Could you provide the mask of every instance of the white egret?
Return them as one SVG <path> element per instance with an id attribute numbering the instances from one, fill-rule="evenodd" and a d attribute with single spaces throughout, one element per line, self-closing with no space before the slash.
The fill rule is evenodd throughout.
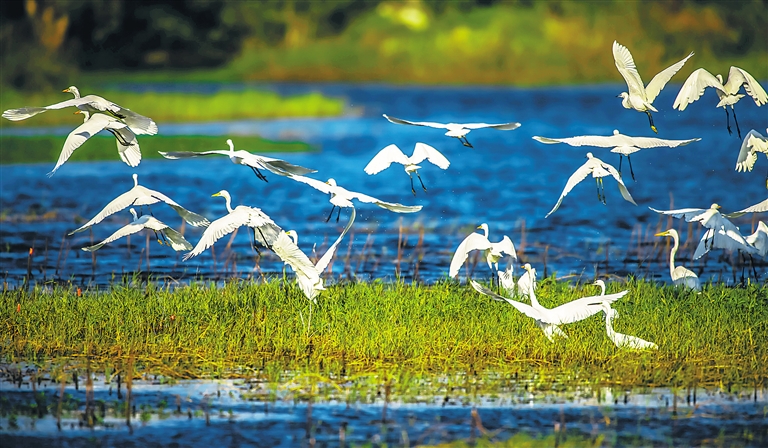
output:
<path id="1" fill-rule="evenodd" d="M 484 234 L 474 232 L 467 236 L 458 246 L 451 261 L 449 271 L 449 276 L 455 278 L 468 256 L 469 252 L 476 250 L 483 250 L 489 269 L 498 271 L 498 263 L 505 253 L 512 258 L 512 262 L 517 262 L 517 257 L 514 245 L 510 238 L 504 235 L 501 241 L 492 244 L 489 239 L 489 229 L 487 224 L 484 223 L 476 228 L 483 230 Z"/>
<path id="2" fill-rule="evenodd" d="M 416 194 L 413 183 L 412 173 L 416 173 L 423 189 L 426 193 L 427 190 L 417 170 L 421 168 L 418 163 L 427 160 L 442 169 L 446 170 L 451 163 L 440 152 L 431 146 L 418 142 L 415 146 L 412 156 L 408 157 L 394 144 L 389 145 L 377 153 L 364 169 L 367 174 L 374 175 L 388 168 L 394 162 L 404 165 L 405 172 L 409 175 L 412 193 Z"/>
<path id="3" fill-rule="evenodd" d="M 700 222 L 705 228 L 714 230 L 711 232 L 705 232 L 705 244 L 698 247 L 694 255 L 695 259 L 700 257 L 709 250 L 713 248 L 719 248 L 733 250 L 741 249 L 745 245 L 745 241 L 737 227 L 723 215 L 719 211 L 720 205 L 714 203 L 707 209 L 696 209 L 692 208 L 663 211 L 648 207 L 652 210 L 658 213 L 672 216 L 678 219 L 684 218 L 688 222 Z"/>
<path id="4" fill-rule="evenodd" d="M 527 262 L 528 269 L 524 266 L 525 271 L 516 282 L 513 276 L 513 263 L 509 263 L 507 269 L 504 271 L 498 271 L 499 284 L 511 295 L 523 296 L 528 297 L 529 295 L 529 290 L 536 287 L 536 272 L 535 268 L 531 268 Z"/>
<path id="5" fill-rule="evenodd" d="M 658 345 L 635 336 L 618 333 L 613 328 L 612 322 L 614 318 L 618 317 L 618 311 L 610 307 L 610 305 L 604 304 L 603 309 L 605 316 L 606 333 L 609 338 L 617 348 L 623 348 L 635 350 L 658 350 Z"/>
<path id="6" fill-rule="evenodd" d="M 128 235 L 134 234 L 146 228 L 154 231 L 157 237 L 158 232 L 162 236 L 165 243 L 158 238 L 158 243 L 162 244 L 166 244 L 176 251 L 187 250 L 191 250 L 192 246 L 180 233 L 150 215 L 145 215 L 139 218 L 132 207 L 130 211 L 133 217 L 133 221 L 115 232 L 110 236 L 101 242 L 95 245 L 81 248 L 82 250 L 91 252 L 99 249 L 106 244 Z"/>
<path id="7" fill-rule="evenodd" d="M 617 170 L 612 166 L 595 157 L 590 151 L 586 156 L 587 162 L 574 172 L 568 180 L 557 202 L 551 211 L 544 217 L 546 218 L 558 209 L 564 197 L 579 183 L 591 174 L 596 180 L 598 196 L 598 200 L 605 204 L 606 202 L 602 178 L 610 175 L 617 181 L 619 190 L 623 198 L 635 205 L 637 205 L 630 194 L 622 180 Z"/>
<path id="8" fill-rule="evenodd" d="M 764 222 L 760 221 L 756 230 L 753 234 L 747 236 L 746 238 L 747 242 L 755 248 L 757 254 L 764 258 L 768 257 L 768 227 Z"/>
<path id="9" fill-rule="evenodd" d="M 85 224 L 69 233 L 69 235 L 86 230 L 90 227 L 100 222 L 107 217 L 128 207 L 133 206 L 148 206 L 159 202 L 163 202 L 167 204 L 172 208 L 189 224 L 193 226 L 208 226 L 210 223 L 205 217 L 189 211 L 181 206 L 170 198 L 159 191 L 149 189 L 138 184 L 138 175 L 134 173 L 133 176 L 134 185 L 132 189 L 120 195 L 109 203 L 95 216 Z"/>
<path id="10" fill-rule="evenodd" d="M 695 290 L 700 290 L 700 286 L 698 276 L 693 272 L 683 266 L 675 266 L 675 258 L 679 245 L 679 235 L 675 229 L 669 229 L 669 230 L 655 234 L 655 236 L 660 236 L 671 237 L 673 240 L 673 246 L 670 253 L 670 275 L 674 285 L 678 286 L 682 285 Z"/>
<path id="11" fill-rule="evenodd" d="M 463 124 L 455 123 L 447 123 L 447 124 L 432 122 L 415 122 L 393 117 L 383 114 L 386 119 L 392 123 L 399 124 L 429 127 L 448 130 L 445 135 L 450 137 L 457 138 L 464 146 L 472 148 L 473 147 L 467 140 L 466 135 L 472 130 L 485 128 L 489 128 L 506 131 L 516 129 L 522 125 L 516 122 L 498 124 L 476 123 L 467 123 Z"/>
<path id="12" fill-rule="evenodd" d="M 341 208 L 354 208 L 352 200 L 355 199 L 365 203 L 371 203 L 391 211 L 398 213 L 411 213 L 421 211 L 422 205 L 410 206 L 382 201 L 376 198 L 360 193 L 351 191 L 337 185 L 336 181 L 331 177 L 326 183 L 309 177 L 292 175 L 291 178 L 302 183 L 304 183 L 322 192 L 330 195 L 330 201 L 333 206 L 326 222 L 329 221 L 335 208 L 339 206 L 339 209 L 336 221 L 338 222 L 341 210 Z"/>
<path id="13" fill-rule="evenodd" d="M 622 106 L 627 109 L 633 109 L 647 114 L 651 129 L 657 134 L 657 129 L 654 124 L 651 112 L 658 112 L 652 103 L 667 83 L 683 66 L 688 59 L 694 55 L 693 51 L 685 58 L 660 72 L 645 87 L 638 72 L 632 56 L 626 47 L 614 41 L 612 49 L 616 67 L 628 85 L 628 92 L 623 92 L 617 96 L 622 98 Z"/>
<path id="14" fill-rule="evenodd" d="M 73 130 L 68 136 L 63 146 L 62 151 L 54 168 L 48 174 L 48 178 L 53 175 L 85 141 L 102 130 L 107 130 L 115 136 L 119 156 L 125 163 L 132 167 L 138 166 L 141 160 L 140 148 L 134 132 L 122 121 L 109 115 L 98 113 L 83 112 L 79 110 L 75 113 L 84 113 L 84 123 Z"/>
<path id="15" fill-rule="evenodd" d="M 228 214 L 210 223 L 195 247 L 182 258 L 185 261 L 200 254 L 206 250 L 222 237 L 229 234 L 244 225 L 252 229 L 254 236 L 254 242 L 252 246 L 258 251 L 255 241 L 270 249 L 282 231 L 280 227 L 275 224 L 273 220 L 258 208 L 240 205 L 233 209 L 231 205 L 231 196 L 227 190 L 222 190 L 212 195 L 213 198 L 219 196 L 225 198 Z"/>
<path id="16" fill-rule="evenodd" d="M 16 109 L 10 109 L 3 112 L 2 117 L 12 121 L 20 121 L 49 110 L 55 110 L 70 107 L 75 107 L 84 112 L 88 112 L 92 114 L 99 112 L 106 113 L 123 120 L 132 130 L 135 134 L 142 135 L 142 134 L 153 135 L 157 133 L 158 129 L 156 123 L 150 118 L 136 113 L 117 104 L 95 95 L 88 95 L 81 97 L 78 89 L 73 85 L 62 91 L 72 93 L 75 98 L 48 106 L 40 107 L 27 107 Z"/>
<path id="17" fill-rule="evenodd" d="M 725 217 L 730 218 L 737 218 L 749 213 L 759 213 L 768 212 L 768 198 L 761 202 L 736 212 L 724 214 Z"/>
<path id="18" fill-rule="evenodd" d="M 741 146 L 736 165 L 736 171 L 740 172 L 742 171 L 746 172 L 752 170 L 758 158 L 758 153 L 764 153 L 768 158 L 768 138 L 767 138 L 754 130 L 750 130 L 745 137 Z M 766 186 L 768 189 L 768 173 L 766 176 Z M 766 129 L 766 135 L 768 135 L 768 129 Z"/>
<path id="19" fill-rule="evenodd" d="M 227 155 L 234 164 L 247 166 L 252 169 L 258 178 L 266 182 L 266 177 L 261 173 L 260 169 L 265 169 L 275 174 L 283 176 L 298 175 L 302 175 L 317 172 L 314 170 L 292 164 L 280 159 L 253 154 L 244 150 L 235 150 L 233 140 L 229 139 L 225 142 L 229 145 L 229 150 L 214 150 L 198 152 L 186 151 L 158 152 L 164 157 L 168 159 L 180 159 L 191 158 L 208 155 Z"/>
<path id="20" fill-rule="evenodd" d="M 614 130 L 612 136 L 578 136 L 566 138 L 551 138 L 534 136 L 533 139 L 542 143 L 548 144 L 565 143 L 573 147 L 588 146 L 611 148 L 611 152 L 620 154 L 620 161 L 618 173 L 621 174 L 622 159 L 625 155 L 628 160 L 633 181 L 635 179 L 630 158 L 631 154 L 646 148 L 669 147 L 673 147 L 684 146 L 693 142 L 700 141 L 702 138 L 698 138 L 683 140 L 673 140 L 645 137 L 633 137 L 619 133 L 619 130 Z"/>
<path id="21" fill-rule="evenodd" d="M 728 133 L 732 134 L 727 106 L 731 107 L 736 125 L 739 138 L 741 138 L 740 130 L 733 105 L 746 95 L 738 93 L 742 86 L 748 95 L 752 97 L 758 107 L 768 103 L 768 95 L 756 79 L 743 69 L 731 65 L 727 82 L 723 83 L 723 78 L 719 73 L 715 76 L 703 68 L 696 69 L 685 81 L 673 104 L 673 108 L 683 111 L 691 103 L 699 99 L 704 93 L 707 87 L 715 88 L 720 101 L 715 107 L 723 107 L 726 113 Z"/>

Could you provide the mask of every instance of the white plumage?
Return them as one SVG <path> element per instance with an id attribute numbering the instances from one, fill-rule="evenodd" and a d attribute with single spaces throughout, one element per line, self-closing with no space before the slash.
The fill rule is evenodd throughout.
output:
<path id="1" fill-rule="evenodd" d="M 502 258 L 504 253 L 511 256 L 513 264 L 517 259 L 514 244 L 508 236 L 504 235 L 501 241 L 492 244 L 489 239 L 489 229 L 487 224 L 484 223 L 476 228 L 483 230 L 484 234 L 474 232 L 467 236 L 459 245 L 456 250 L 450 263 L 449 274 L 450 278 L 455 278 L 471 251 L 478 250 L 483 250 L 487 262 L 490 269 L 498 271 L 498 261 Z"/>
<path id="2" fill-rule="evenodd" d="M 413 183 L 412 172 L 416 174 L 425 192 L 427 190 L 417 170 L 421 168 L 418 164 L 425 160 L 427 160 L 442 169 L 446 170 L 451 163 L 440 152 L 431 146 L 418 142 L 415 146 L 413 154 L 409 157 L 404 154 L 396 145 L 392 144 L 387 146 L 377 153 L 364 169 L 367 174 L 374 175 L 390 167 L 392 163 L 398 163 L 404 166 L 404 170 L 410 176 L 412 194 L 416 194 Z"/>
<path id="3" fill-rule="evenodd" d="M 516 129 L 522 125 L 516 122 L 503 123 L 499 124 L 475 123 L 453 123 L 419 122 L 411 121 L 393 117 L 383 114 L 386 119 L 393 123 L 406 125 L 421 126 L 447 130 L 445 135 L 450 137 L 457 138 L 464 146 L 472 148 L 473 147 L 468 141 L 466 136 L 471 130 L 489 128 L 506 131 Z"/>
<path id="4" fill-rule="evenodd" d="M 675 266 L 675 258 L 679 245 L 679 235 L 675 229 L 669 229 L 669 230 L 655 234 L 655 236 L 666 236 L 673 238 L 673 246 L 670 253 L 670 276 L 675 286 L 679 286 L 682 285 L 695 290 L 700 290 L 700 286 L 698 276 L 693 272 L 683 266 Z"/>
<path id="5" fill-rule="evenodd" d="M 150 215 L 145 215 L 139 218 L 132 207 L 130 211 L 133 217 L 133 221 L 127 225 L 119 229 L 110 236 L 99 243 L 92 246 L 84 247 L 81 250 L 91 252 L 99 249 L 106 244 L 110 243 L 120 238 L 137 233 L 142 230 L 147 229 L 153 230 L 156 234 L 160 233 L 163 237 L 164 242 L 158 239 L 158 243 L 162 244 L 166 244 L 176 251 L 187 250 L 192 249 L 192 245 L 178 232 Z"/>

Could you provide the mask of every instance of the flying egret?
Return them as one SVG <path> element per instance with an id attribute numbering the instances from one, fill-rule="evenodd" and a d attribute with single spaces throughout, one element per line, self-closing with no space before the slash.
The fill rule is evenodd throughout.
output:
<path id="1" fill-rule="evenodd" d="M 26 119 L 49 110 L 55 110 L 70 107 L 75 107 L 84 112 L 88 112 L 92 114 L 99 112 L 109 114 L 124 121 L 131 129 L 134 133 L 140 135 L 144 134 L 151 135 L 157 134 L 158 130 L 156 123 L 150 118 L 136 113 L 117 104 L 95 95 L 88 95 L 81 97 L 78 89 L 74 85 L 62 91 L 74 94 L 75 98 L 48 106 L 40 107 L 27 107 L 16 109 L 10 109 L 3 112 L 2 117 L 12 121 L 18 121 Z"/>
<path id="2" fill-rule="evenodd" d="M 107 130 L 115 136 L 119 157 L 127 164 L 132 167 L 138 166 L 141 160 L 141 154 L 138 142 L 134 133 L 123 121 L 106 114 L 83 112 L 79 110 L 75 113 L 84 113 L 84 123 L 73 130 L 66 139 L 55 167 L 48 174 L 48 178 L 53 175 L 85 141 L 102 130 Z"/>
<path id="3" fill-rule="evenodd" d="M 660 72 L 645 87 L 638 72 L 632 56 L 626 47 L 614 41 L 612 49 L 616 67 L 628 85 L 628 92 L 623 92 L 617 96 L 622 98 L 622 106 L 627 109 L 633 109 L 640 112 L 645 112 L 648 116 L 651 129 L 657 134 L 657 129 L 654 124 L 651 112 L 658 112 L 652 103 L 667 83 L 683 66 L 688 59 L 694 55 L 693 51 L 685 58 Z"/>
<path id="4" fill-rule="evenodd" d="M 719 212 L 720 205 L 714 203 L 707 209 L 698 209 L 692 208 L 663 211 L 649 207 L 652 211 L 679 219 L 683 218 L 688 222 L 700 222 L 705 228 L 714 230 L 711 232 L 705 232 L 706 240 L 706 244 L 698 247 L 694 256 L 695 259 L 700 257 L 707 251 L 713 247 L 727 249 L 740 249 L 745 242 L 738 229 L 739 228 Z"/>
<path id="5" fill-rule="evenodd" d="M 768 227 L 764 222 L 760 221 L 756 230 L 753 234 L 747 236 L 746 238 L 747 242 L 755 248 L 757 254 L 764 258 L 768 257 Z"/>
<path id="6" fill-rule="evenodd" d="M 447 123 L 447 124 L 432 122 L 415 122 L 393 117 L 383 114 L 386 119 L 392 123 L 399 124 L 430 127 L 447 130 L 446 136 L 457 138 L 464 146 L 474 148 L 467 140 L 466 135 L 472 130 L 486 128 L 491 128 L 505 131 L 517 129 L 522 124 L 514 122 L 498 124 L 476 123 L 468 123 L 464 124 L 454 123 Z"/>
<path id="7" fill-rule="evenodd" d="M 338 222 L 341 210 L 341 208 L 353 208 L 353 198 L 365 203 L 371 203 L 391 211 L 398 213 L 411 213 L 421 211 L 422 205 L 412 206 L 408 206 L 396 203 L 392 203 L 380 200 L 371 196 L 348 190 L 337 185 L 336 181 L 331 177 L 326 183 L 309 177 L 292 175 L 291 178 L 302 183 L 304 183 L 322 192 L 330 195 L 330 201 L 333 206 L 326 222 L 329 221 L 335 208 L 339 207 L 336 221 Z"/>
<path id="8" fill-rule="evenodd" d="M 164 223 L 149 215 L 138 217 L 134 209 L 130 207 L 130 211 L 133 217 L 133 221 L 115 232 L 110 236 L 101 242 L 95 245 L 81 248 L 85 251 L 91 252 L 99 249 L 103 246 L 125 236 L 134 234 L 146 228 L 154 231 L 157 236 L 158 232 L 163 238 L 166 244 L 176 251 L 187 250 L 191 250 L 192 246 L 181 234 Z M 157 243 L 164 244 L 159 238 Z"/>
<path id="9" fill-rule="evenodd" d="M 727 218 L 737 218 L 749 213 L 759 213 L 768 212 L 768 197 L 767 199 L 759 203 L 746 208 L 739 211 L 725 214 L 723 215 Z"/>
<path id="10" fill-rule="evenodd" d="M 563 199 L 573 188 L 590 174 L 596 179 L 598 196 L 598 201 L 599 199 L 605 206 L 606 202 L 602 178 L 609 175 L 613 177 L 618 183 L 619 190 L 623 198 L 635 205 L 637 205 L 630 194 L 622 180 L 620 175 L 614 167 L 593 156 L 591 152 L 586 154 L 587 162 L 574 172 L 568 180 L 557 202 L 551 211 L 544 217 L 546 218 L 558 209 Z"/>
<path id="11" fill-rule="evenodd" d="M 489 242 L 489 229 L 487 224 L 485 222 L 476 228 L 483 230 L 484 234 L 474 232 L 467 236 L 458 246 L 451 261 L 449 271 L 449 276 L 455 278 L 468 256 L 469 252 L 476 250 L 483 250 L 489 269 L 498 271 L 498 263 L 505 253 L 511 257 L 513 262 L 517 262 L 517 257 L 514 245 L 508 236 L 504 235 L 501 241 L 494 243 Z"/>
<path id="12" fill-rule="evenodd" d="M 193 226 L 208 226 L 210 223 L 205 217 L 189 211 L 184 208 L 167 196 L 155 190 L 149 189 L 138 184 L 138 175 L 134 173 L 133 176 L 134 185 L 132 189 L 120 195 L 109 203 L 95 216 L 85 224 L 69 233 L 69 235 L 86 230 L 92 226 L 99 223 L 107 217 L 117 212 L 131 206 L 148 206 L 159 202 L 163 202 L 167 204 L 172 208 L 189 224 Z"/>
<path id="13" fill-rule="evenodd" d="M 590 296 L 575 300 L 551 309 L 545 308 L 540 306 L 536 307 L 501 296 L 482 286 L 474 280 L 470 280 L 472 287 L 480 293 L 488 296 L 497 301 L 505 301 L 527 316 L 535 320 L 537 325 L 544 331 L 546 337 L 551 341 L 557 336 L 566 336 L 558 326 L 575 322 L 585 319 L 601 311 L 604 303 L 612 303 L 626 295 L 629 291 L 623 291 L 613 294 L 601 296 Z M 535 300 L 535 293 L 530 289 L 532 304 Z"/>
<path id="14" fill-rule="evenodd" d="M 418 142 L 415 146 L 412 156 L 408 157 L 395 144 L 390 144 L 376 154 L 372 160 L 367 164 L 363 171 L 370 175 L 374 175 L 386 169 L 394 162 L 404 165 L 405 172 L 409 175 L 412 193 L 416 196 L 416 191 L 413 184 L 412 173 L 416 173 L 423 189 L 426 193 L 427 190 L 417 170 L 421 168 L 418 163 L 427 160 L 442 169 L 447 169 L 450 163 L 440 152 L 431 146 Z"/>
<path id="15" fill-rule="evenodd" d="M 671 237 L 673 240 L 673 246 L 670 253 L 670 275 L 674 285 L 678 286 L 682 285 L 695 290 L 700 291 L 700 286 L 698 276 L 693 272 L 683 266 L 675 266 L 675 258 L 679 245 L 679 235 L 675 229 L 669 229 L 669 230 L 655 234 L 657 236 Z"/>
<path id="16" fill-rule="evenodd" d="M 195 247 L 182 258 L 185 261 L 200 254 L 206 250 L 222 237 L 229 234 L 244 225 L 252 229 L 254 236 L 253 247 L 258 251 L 255 241 L 270 249 L 282 230 L 273 220 L 258 208 L 240 205 L 233 209 L 231 205 L 231 196 L 227 190 L 222 190 L 212 195 L 212 197 L 224 197 L 228 214 L 210 223 Z"/>
<path id="17" fill-rule="evenodd" d="M 283 176 L 298 175 L 302 175 L 317 172 L 314 170 L 292 164 L 282 160 L 259 155 L 253 154 L 244 150 L 235 150 L 233 140 L 229 139 L 225 142 L 229 145 L 229 150 L 214 150 L 198 152 L 186 151 L 158 152 L 164 157 L 168 159 L 180 159 L 191 158 L 208 155 L 227 155 L 233 163 L 250 167 L 259 179 L 267 182 L 266 177 L 261 173 L 260 169 L 265 169 L 275 174 Z"/>
<path id="18" fill-rule="evenodd" d="M 703 68 L 695 69 L 684 83 L 673 104 L 673 108 L 683 111 L 691 103 L 699 99 L 704 93 L 707 87 L 714 87 L 720 100 L 715 107 L 723 107 L 726 113 L 728 133 L 732 134 L 727 106 L 731 107 L 736 125 L 739 138 L 741 138 L 740 130 L 733 105 L 746 95 L 738 93 L 742 86 L 748 95 L 752 97 L 758 107 L 768 103 L 768 95 L 756 79 L 743 69 L 731 65 L 727 82 L 723 83 L 723 78 L 719 73 L 715 76 Z"/>
<path id="19" fill-rule="evenodd" d="M 533 139 L 542 143 L 548 144 L 565 143 L 574 147 L 589 146 L 611 148 L 611 152 L 620 154 L 620 162 L 618 171 L 621 175 L 622 160 L 625 155 L 628 160 L 632 179 L 635 180 L 630 157 L 631 154 L 646 148 L 667 147 L 673 147 L 684 146 L 693 142 L 700 141 L 702 138 L 698 138 L 683 140 L 669 140 L 656 138 L 642 137 L 633 137 L 619 133 L 619 130 L 614 130 L 612 136 L 578 136 L 566 138 L 551 138 L 534 136 Z"/>
<path id="20" fill-rule="evenodd" d="M 754 130 L 750 130 L 745 137 L 741 146 L 737 160 L 736 171 L 740 172 L 742 171 L 746 172 L 752 170 L 757 159 L 759 152 L 765 153 L 768 158 L 768 138 L 767 138 Z M 766 186 L 768 189 L 768 173 L 766 176 Z M 766 135 L 768 135 L 768 127 L 766 130 Z"/>

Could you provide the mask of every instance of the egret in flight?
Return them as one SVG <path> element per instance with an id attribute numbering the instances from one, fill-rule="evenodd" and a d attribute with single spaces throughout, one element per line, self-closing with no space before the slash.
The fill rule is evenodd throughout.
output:
<path id="1" fill-rule="evenodd" d="M 49 110 L 55 110 L 70 107 L 76 107 L 80 110 L 92 114 L 100 112 L 111 115 L 116 118 L 122 119 L 131 129 L 134 133 L 140 135 L 144 134 L 151 135 L 157 134 L 158 130 L 156 123 L 150 118 L 136 113 L 117 104 L 95 95 L 88 95 L 81 97 L 78 89 L 73 85 L 62 91 L 72 93 L 75 98 L 48 106 L 40 107 L 27 107 L 16 109 L 10 109 L 3 112 L 2 117 L 12 121 L 18 121 L 26 119 Z"/>
<path id="2" fill-rule="evenodd" d="M 683 218 L 688 222 L 699 222 L 707 229 L 712 231 L 705 231 L 704 235 L 694 254 L 694 259 L 698 259 L 708 251 L 713 248 L 720 248 L 730 250 L 742 250 L 751 252 L 746 243 L 737 226 L 720 213 L 719 209 L 722 208 L 718 204 L 714 203 L 707 209 L 698 209 L 692 208 L 663 211 L 648 207 L 655 212 L 673 217 L 679 219 Z"/>
<path id="3" fill-rule="evenodd" d="M 669 147 L 673 147 L 684 146 L 693 142 L 702 140 L 698 138 L 683 140 L 670 140 L 646 137 L 633 137 L 619 133 L 619 130 L 614 130 L 612 136 L 578 136 L 566 138 L 551 138 L 534 136 L 533 139 L 542 143 L 548 144 L 565 143 L 573 147 L 588 146 L 611 148 L 611 152 L 620 154 L 620 161 L 618 173 L 621 174 L 622 159 L 625 155 L 628 160 L 632 179 L 635 180 L 630 157 L 631 154 L 646 148 Z"/>
<path id="4" fill-rule="evenodd" d="M 498 124 L 476 123 L 468 123 L 464 124 L 454 123 L 447 123 L 447 124 L 432 122 L 415 122 L 393 117 L 383 114 L 386 119 L 392 123 L 407 125 L 422 126 L 447 130 L 445 135 L 450 137 L 457 138 L 464 146 L 473 148 L 465 136 L 472 130 L 485 128 L 489 128 L 506 131 L 516 129 L 522 125 L 516 122 Z"/>
<path id="5" fill-rule="evenodd" d="M 658 112 L 652 103 L 667 83 L 683 66 L 688 59 L 694 55 L 693 51 L 685 58 L 660 72 L 645 87 L 638 72 L 632 56 L 626 47 L 614 41 L 612 49 L 616 67 L 628 85 L 628 92 L 623 92 L 617 96 L 622 98 L 622 106 L 627 109 L 633 109 L 647 114 L 651 129 L 657 134 L 657 129 L 654 124 L 651 112 Z"/>
<path id="6" fill-rule="evenodd" d="M 115 232 L 110 236 L 101 242 L 92 246 L 84 247 L 81 250 L 91 252 L 99 249 L 103 246 L 125 236 L 134 234 L 146 228 L 155 231 L 156 237 L 158 233 L 163 237 L 163 242 L 158 238 L 158 243 L 162 244 L 166 244 L 176 251 L 191 250 L 192 246 L 180 233 L 150 215 L 145 215 L 139 218 L 132 207 L 130 211 L 133 217 L 133 221 Z"/>
<path id="7" fill-rule="evenodd" d="M 393 162 L 403 165 L 406 172 L 410 178 L 412 194 L 416 196 L 416 191 L 413 184 L 412 173 L 416 174 L 425 193 L 427 190 L 417 170 L 421 168 L 418 164 L 425 160 L 427 160 L 442 169 L 446 170 L 451 163 L 440 152 L 431 146 L 418 142 L 415 146 L 413 154 L 409 157 L 404 154 L 396 145 L 390 144 L 377 153 L 364 169 L 367 174 L 374 175 L 390 167 Z"/>
<path id="8" fill-rule="evenodd" d="M 69 233 L 69 235 L 86 230 L 92 226 L 97 224 L 109 216 L 131 206 L 148 206 L 162 201 L 172 207 L 189 225 L 207 227 L 210 223 L 206 218 L 190 211 L 181 206 L 170 198 L 159 191 L 149 189 L 138 184 L 138 174 L 133 174 L 134 185 L 132 189 L 120 195 L 109 203 L 95 216 L 85 224 Z"/>
<path id="9" fill-rule="evenodd" d="M 728 213 L 723 216 L 730 218 L 737 218 L 749 213 L 759 213 L 768 212 L 768 198 L 766 200 L 736 212 Z"/>
<path id="10" fill-rule="evenodd" d="M 764 222 L 760 221 L 756 230 L 753 234 L 747 236 L 746 241 L 756 249 L 756 253 L 763 258 L 768 257 L 768 227 Z"/>
<path id="11" fill-rule="evenodd" d="M 198 152 L 186 151 L 158 152 L 164 157 L 168 159 L 180 159 L 191 158 L 208 155 L 227 155 L 234 164 L 247 166 L 253 170 L 254 174 L 260 179 L 267 182 L 266 177 L 261 173 L 260 169 L 264 169 L 281 176 L 302 175 L 315 172 L 317 171 L 292 164 L 282 160 L 254 154 L 243 150 L 235 150 L 233 140 L 229 139 L 225 142 L 229 145 L 229 150 L 214 150 Z"/>
<path id="12" fill-rule="evenodd" d="M 754 130 L 750 130 L 745 137 L 742 143 L 737 160 L 736 171 L 741 172 L 751 171 L 758 158 L 758 153 L 764 153 L 768 158 L 768 138 L 767 138 Z M 768 189 L 768 173 L 766 176 L 766 186 Z M 766 134 L 768 137 L 768 129 L 766 129 Z"/>
<path id="13" fill-rule="evenodd" d="M 292 175 L 291 178 L 302 183 L 304 183 L 322 192 L 330 195 L 330 201 L 333 206 L 326 222 L 330 221 L 335 207 L 339 208 L 336 221 L 338 222 L 340 216 L 341 208 L 354 208 L 352 200 L 355 199 L 365 203 L 371 203 L 391 211 L 398 213 L 411 213 L 421 211 L 422 205 L 412 206 L 408 206 L 396 203 L 392 203 L 380 200 L 371 196 L 348 190 L 342 187 L 338 186 L 335 180 L 331 178 L 326 182 L 319 181 L 315 179 L 303 176 L 296 176 Z"/>
<path id="14" fill-rule="evenodd" d="M 720 101 L 715 107 L 723 107 L 726 113 L 728 133 L 732 134 L 727 106 L 731 107 L 737 129 L 737 136 L 741 138 L 740 130 L 733 105 L 746 95 L 738 93 L 743 85 L 746 93 L 752 97 L 758 107 L 768 103 L 768 95 L 756 79 L 743 69 L 731 65 L 727 82 L 723 83 L 723 77 L 719 74 L 715 76 L 703 68 L 697 69 L 688 77 L 674 101 L 673 108 L 683 111 L 691 103 L 699 99 L 704 93 L 707 87 L 715 88 Z"/>
<path id="15" fill-rule="evenodd" d="M 657 236 L 671 237 L 673 240 L 673 246 L 670 253 L 670 275 L 674 285 L 678 286 L 682 285 L 695 290 L 700 290 L 700 286 L 698 276 L 693 272 L 683 266 L 675 266 L 675 258 L 679 245 L 679 235 L 675 229 L 669 229 L 669 230 L 655 234 Z"/>
<path id="16" fill-rule="evenodd" d="M 258 251 L 255 242 L 259 242 L 262 246 L 272 249 L 272 245 L 276 241 L 282 230 L 273 220 L 258 208 L 240 205 L 233 209 L 231 205 L 231 196 L 227 190 L 222 190 L 212 195 L 212 197 L 224 197 L 228 214 L 216 220 L 209 225 L 194 249 L 186 254 L 182 259 L 185 261 L 202 253 L 210 247 L 221 238 L 233 232 L 240 227 L 245 225 L 253 230 L 254 238 L 253 247 Z"/>
<path id="17" fill-rule="evenodd" d="M 548 217 L 558 209 L 564 197 L 579 183 L 591 174 L 596 180 L 597 188 L 598 200 L 605 205 L 606 202 L 602 178 L 610 175 L 617 181 L 619 190 L 623 198 L 635 205 L 637 205 L 630 194 L 622 180 L 620 175 L 614 167 L 593 156 L 591 152 L 586 154 L 587 162 L 574 172 L 568 180 L 557 202 L 551 211 L 544 218 Z"/>
<path id="18" fill-rule="evenodd" d="M 514 245 L 510 238 L 504 235 L 501 241 L 492 244 L 489 239 L 489 228 L 485 222 L 476 228 L 483 230 L 483 234 L 474 232 L 469 235 L 459 244 L 451 261 L 449 271 L 449 277 L 455 278 L 471 251 L 478 250 L 483 250 L 489 269 L 498 271 L 498 263 L 505 253 L 512 258 L 512 262 L 517 262 L 517 257 Z"/>

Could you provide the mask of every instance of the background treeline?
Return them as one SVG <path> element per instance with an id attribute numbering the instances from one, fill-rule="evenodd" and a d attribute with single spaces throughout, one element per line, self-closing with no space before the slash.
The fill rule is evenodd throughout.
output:
<path id="1" fill-rule="evenodd" d="M 534 84 L 613 81 L 610 43 L 615 39 L 630 47 L 643 73 L 650 73 L 694 50 L 698 53 L 694 65 L 725 73 L 730 64 L 742 65 L 762 80 L 768 78 L 768 0 L 724 1 L 693 0 L 572 2 L 568 1 L 386 1 L 364 0 L 305 1 L 125 0 L 9 0 L 0 2 L 0 56 L 2 85 L 20 89 L 35 89 L 54 85 L 59 88 L 80 74 L 109 71 L 128 78 L 140 73 L 153 79 L 264 80 L 374 80 L 404 82 L 455 82 Z"/>

